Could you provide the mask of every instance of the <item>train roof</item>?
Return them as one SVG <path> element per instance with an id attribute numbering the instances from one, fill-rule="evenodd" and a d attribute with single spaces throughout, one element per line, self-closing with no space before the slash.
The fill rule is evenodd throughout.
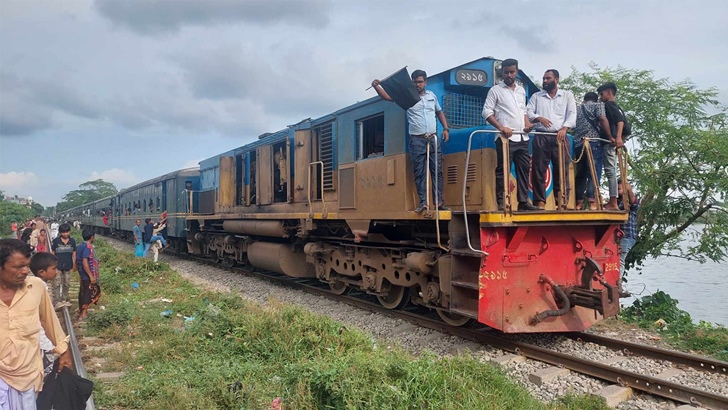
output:
<path id="1" fill-rule="evenodd" d="M 162 181 L 172 179 L 178 177 L 195 176 L 199 175 L 199 168 L 194 167 L 192 168 L 187 168 L 171 172 L 158 177 L 153 178 L 134 185 L 130 187 L 121 190 L 117 193 L 120 195 L 139 188 L 145 186 L 156 183 Z"/>

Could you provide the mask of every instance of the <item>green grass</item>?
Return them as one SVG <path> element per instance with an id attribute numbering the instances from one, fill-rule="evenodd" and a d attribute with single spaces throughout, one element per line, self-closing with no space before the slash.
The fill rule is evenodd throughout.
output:
<path id="1" fill-rule="evenodd" d="M 285 409 L 607 409 L 594 397 L 568 396 L 547 405 L 540 403 L 496 366 L 482 363 L 468 356 L 440 358 L 428 352 L 415 357 L 402 349 L 382 346 L 366 334 L 344 327 L 341 323 L 274 300 L 265 308 L 244 301 L 236 295 L 209 292 L 194 287 L 163 263 L 155 265 L 147 260 L 133 258 L 131 253 L 117 252 L 98 239 L 97 254 L 101 261 L 102 310 L 97 308 L 89 317 L 85 336 L 98 336 L 117 346 L 93 355 L 106 357 L 105 371 L 126 371 L 125 376 L 115 381 L 97 381 L 95 396 L 97 406 L 110 409 L 270 409 L 272 400 L 280 396 Z M 168 319 L 159 314 L 167 310 L 174 311 Z M 161 298 L 173 299 L 171 303 L 162 303 Z M 132 282 L 139 283 L 139 289 L 132 289 Z"/>
<path id="2" fill-rule="evenodd" d="M 646 296 L 635 301 L 632 306 L 622 309 L 621 318 L 628 322 L 637 324 L 641 327 L 658 331 L 668 343 L 682 349 L 694 351 L 700 354 L 708 355 L 724 361 L 728 361 L 728 330 L 725 326 L 713 325 L 708 322 L 701 321 L 696 325 L 688 313 L 678 308 L 678 301 L 662 291 L 658 291 L 652 295 Z"/>

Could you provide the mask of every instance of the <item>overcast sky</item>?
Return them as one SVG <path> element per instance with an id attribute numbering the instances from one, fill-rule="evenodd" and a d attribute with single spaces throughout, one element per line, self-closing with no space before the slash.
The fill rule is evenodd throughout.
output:
<path id="1" fill-rule="evenodd" d="M 382 78 L 405 65 L 412 69 L 421 68 L 433 74 L 481 57 L 517 58 L 524 72 L 538 79 L 547 68 L 588 70 L 588 64 L 655 70 L 655 75 L 677 81 L 689 78 L 702 88 L 718 87 L 723 104 L 728 103 L 728 1 L 470 1 L 382 0 L 378 1 L 180 0 L 0 0 L 0 187 L 7 195 L 31 196 L 45 206 L 55 205 L 63 195 L 85 181 L 101 178 L 122 188 L 176 169 L 196 165 L 198 161 L 255 140 L 260 133 L 278 130 L 309 117 L 315 118 L 376 94 L 367 88 L 373 78 Z"/>

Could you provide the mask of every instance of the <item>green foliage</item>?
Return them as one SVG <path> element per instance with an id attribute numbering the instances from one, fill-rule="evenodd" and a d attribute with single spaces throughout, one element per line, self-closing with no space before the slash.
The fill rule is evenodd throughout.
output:
<path id="1" fill-rule="evenodd" d="M 607 409 L 604 404 L 592 398 L 569 397 L 547 406 L 537 401 L 498 368 L 466 356 L 444 359 L 426 353 L 416 358 L 394 346 L 382 346 L 368 336 L 327 318 L 274 301 L 264 308 L 244 301 L 237 295 L 213 293 L 194 288 L 163 264 L 154 269 L 129 253 L 116 252 L 101 241 L 97 242 L 98 255 L 102 258 L 101 282 L 112 276 L 119 292 L 103 294 L 106 312 L 89 313 L 89 331 L 109 342 L 120 342 L 115 349 L 97 351 L 108 359 L 103 371 L 125 371 L 126 375 L 117 381 L 97 381 L 95 396 L 97 405 L 107 408 L 142 408 L 151 410 L 175 408 L 198 409 L 269 409 L 274 398 L 281 397 L 284 409 L 522 409 Z M 139 289 L 131 289 L 131 282 L 139 282 Z"/>
<path id="2" fill-rule="evenodd" d="M 98 179 L 93 181 L 88 181 L 79 185 L 79 189 L 71 191 L 64 196 L 62 201 L 56 205 L 56 211 L 61 212 L 71 208 L 85 204 L 117 194 L 118 190 L 113 183 L 108 182 Z"/>
<path id="3" fill-rule="evenodd" d="M 621 316 L 627 322 L 637 323 L 640 327 L 658 330 L 666 337 L 668 341 L 681 347 L 712 355 L 722 360 L 728 360 L 728 329 L 721 325 L 713 325 L 707 322 L 701 321 L 697 325 L 693 323 L 689 314 L 678 308 L 678 301 L 661 291 L 634 301 L 632 306 L 622 309 Z"/>
<path id="4" fill-rule="evenodd" d="M 132 307 L 127 303 L 111 305 L 108 309 L 102 310 L 97 309 L 97 310 L 94 314 L 90 316 L 88 321 L 91 328 L 97 330 L 104 329 L 114 325 L 121 327 L 125 327 L 131 322 L 132 316 Z"/>
<path id="5" fill-rule="evenodd" d="M 34 211 L 26 206 L 5 201 L 4 198 L 4 194 L 0 198 L 0 236 L 5 237 L 9 236 L 11 233 L 11 226 L 12 222 L 23 222 L 18 225 L 22 225 L 28 218 L 34 217 Z"/>
<path id="6" fill-rule="evenodd" d="M 728 212 L 721 204 L 728 196 L 728 130 L 726 126 L 728 111 L 717 100 L 718 92 L 716 88 L 700 89 L 690 81 L 671 82 L 667 79 L 656 79 L 651 71 L 622 68 L 601 68 L 592 63 L 590 73 L 575 71 L 561 82 L 562 86 L 573 91 L 577 97 L 594 90 L 603 82 L 614 81 L 618 87 L 617 100 L 627 114 L 632 126 L 635 143 L 628 143 L 632 155 L 630 159 L 630 176 L 643 200 L 639 214 L 640 236 L 628 259 L 628 265 L 639 264 L 646 258 L 667 255 L 693 259 L 703 262 L 707 259 L 722 261 L 728 256 Z M 680 247 L 681 240 L 686 236 L 693 241 L 688 247 Z M 704 230 L 688 230 L 693 223 L 705 224 Z"/>

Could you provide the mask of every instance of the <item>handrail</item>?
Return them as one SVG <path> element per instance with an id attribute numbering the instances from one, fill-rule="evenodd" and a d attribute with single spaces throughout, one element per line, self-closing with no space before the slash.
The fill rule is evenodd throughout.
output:
<path id="1" fill-rule="evenodd" d="M 83 364 L 81 354 L 74 331 L 70 313 L 68 307 L 64 306 L 62 309 L 67 331 L 69 338 L 69 347 L 71 350 L 74 367 L 79 377 L 88 378 Z M 93 393 L 86 402 L 86 410 L 95 410 L 95 402 L 94 404 Z"/>
<path id="2" fill-rule="evenodd" d="M 441 199 L 439 197 L 439 163 L 437 159 L 438 147 L 438 140 L 437 135 L 434 135 L 435 153 L 435 182 L 434 184 L 435 206 L 436 234 L 438 247 L 444 251 L 449 252 L 449 248 L 443 246 L 441 242 L 441 236 L 439 222 L 440 222 L 439 213 L 439 204 Z M 428 210 L 430 198 L 429 191 L 429 183 L 432 178 L 430 171 L 430 148 L 429 139 L 428 137 L 426 152 L 426 179 L 427 181 L 425 194 L 427 196 Z"/>
<path id="3" fill-rule="evenodd" d="M 311 172 L 311 168 L 315 165 L 320 165 L 321 169 L 320 187 L 321 189 L 322 212 L 322 216 L 326 218 L 328 211 L 325 203 L 324 194 L 324 165 L 323 161 L 316 161 L 309 163 L 308 169 L 307 184 L 307 197 L 308 205 L 311 217 L 313 217 L 312 198 Z"/>

